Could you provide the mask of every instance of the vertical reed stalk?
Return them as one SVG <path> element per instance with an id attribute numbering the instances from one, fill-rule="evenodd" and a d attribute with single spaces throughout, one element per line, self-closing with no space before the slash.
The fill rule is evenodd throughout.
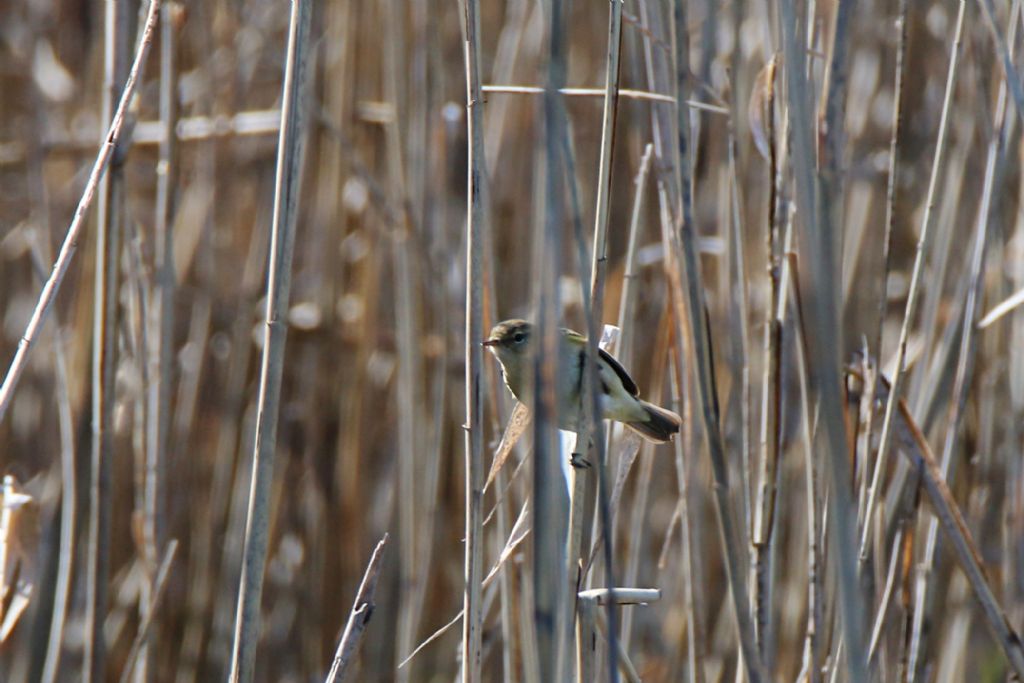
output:
<path id="1" fill-rule="evenodd" d="M 590 462 L 596 467 L 598 506 L 604 537 L 605 575 L 609 588 L 614 586 L 611 516 L 608 503 L 604 431 L 601 417 L 597 359 L 607 260 L 606 250 L 611 186 L 611 165 L 614 152 L 615 125 L 618 106 L 622 12 L 622 0 L 612 0 L 609 6 L 609 23 L 606 56 L 605 87 L 592 255 L 588 279 L 582 297 L 587 320 L 587 361 L 581 400 L 587 402 L 580 414 L 585 416 L 577 437 L 576 450 L 590 453 Z M 569 579 L 568 589 L 574 594 L 581 588 L 580 561 L 581 544 L 588 549 L 591 534 L 586 534 L 587 543 L 580 536 L 581 527 L 592 519 L 592 506 L 577 499 L 594 495 L 592 474 L 574 467 L 572 478 L 574 484 L 571 505 L 566 557 Z M 618 680 L 617 649 L 614 644 L 618 634 L 616 607 L 614 599 L 607 602 L 610 644 L 608 648 L 609 674 L 613 682 Z M 567 602 L 565 643 L 572 642 L 575 598 Z M 587 658 L 579 651 L 576 658 L 581 663 L 578 674 L 585 681 L 582 664 Z M 561 661 L 568 663 L 567 647 L 560 651 Z M 588 637 L 585 631 L 575 642 L 580 643 Z M 578 244 L 581 254 L 584 245 Z"/>
<path id="2" fill-rule="evenodd" d="M 848 455 L 839 358 L 840 344 L 836 279 L 838 223 L 838 207 L 843 198 L 839 189 L 837 167 L 841 150 L 841 125 L 838 112 L 842 112 L 845 60 L 845 18 L 851 7 L 840 4 L 836 22 L 825 122 L 828 129 L 825 144 L 825 166 L 819 174 L 815 172 L 812 117 L 810 111 L 811 89 L 807 79 L 803 32 L 796 16 L 793 0 L 785 0 L 781 5 L 788 94 L 793 167 L 798 205 L 801 212 L 802 291 L 807 297 L 803 318 L 807 324 L 810 380 L 818 400 L 821 420 L 820 443 L 827 451 L 831 486 L 828 498 L 832 545 L 837 564 L 840 601 L 839 615 L 842 621 L 847 665 L 852 680 L 866 680 L 866 650 L 863 634 L 864 610 L 855 557 L 844 551 L 856 544 L 856 518 L 852 498 L 852 477 Z"/>
<path id="3" fill-rule="evenodd" d="M 560 340 L 558 321 L 560 309 L 557 285 L 562 242 L 565 163 L 563 147 L 567 133 L 559 92 L 566 82 L 567 47 L 565 43 L 564 2 L 553 0 L 548 8 L 547 81 L 543 99 L 544 145 L 542 172 L 536 176 L 543 181 L 543 218 L 536 221 L 533 260 L 534 297 L 537 325 L 533 379 L 534 442 L 533 497 L 534 504 L 533 621 L 536 634 L 538 673 L 540 681 L 558 680 L 560 656 L 567 648 L 564 601 L 570 599 L 563 582 L 566 523 L 561 482 L 558 405 L 556 397 L 558 353 Z"/>
<path id="4" fill-rule="evenodd" d="M 113 454 L 114 379 L 117 366 L 118 296 L 120 264 L 120 242 L 123 213 L 123 164 L 126 148 L 118 146 L 114 151 L 109 172 L 100 183 L 97 205 L 97 241 L 95 266 L 92 377 L 92 427 L 86 586 L 86 613 L 83 680 L 87 683 L 100 683 L 105 677 L 106 647 L 103 630 L 107 609 L 111 513 L 111 461 Z M 105 4 L 104 36 L 103 120 L 111 119 L 127 72 L 128 24 L 130 18 L 127 2 L 112 1 Z"/>
<path id="5" fill-rule="evenodd" d="M 259 632 L 259 614 L 267 552 L 277 426 L 287 330 L 287 314 L 291 281 L 291 267 L 297 220 L 306 119 L 305 78 L 312 8 L 312 0 L 295 0 L 291 8 L 282 102 L 266 302 L 266 309 L 252 472 L 232 653 L 230 680 L 234 683 L 248 683 L 253 680 Z"/>
<path id="6" fill-rule="evenodd" d="M 397 207 L 397 222 L 391 235 L 394 279 L 394 303 L 398 357 L 396 393 L 399 453 L 404 455 L 398 459 L 399 563 L 402 608 L 399 614 L 396 643 L 396 657 L 401 658 L 411 649 L 419 619 L 420 595 L 425 588 L 423 578 L 427 568 L 419 565 L 421 532 L 419 521 L 424 518 L 425 503 L 419 491 L 423 479 L 416 474 L 426 456 L 417 446 L 417 435 L 421 433 L 421 408 L 424 404 L 418 341 L 421 337 L 419 319 L 420 299 L 414 292 L 418 263 L 412 257 L 421 215 L 416 210 L 418 195 L 407 181 L 407 175 L 418 167 L 418 152 L 407 156 L 403 144 L 408 125 L 408 136 L 415 136 L 418 127 L 412 117 L 405 117 L 402 82 L 405 26 L 403 9 L 405 3 L 390 0 L 383 4 L 383 20 L 390 39 L 382 43 L 385 73 L 384 94 L 396 113 L 384 131 L 389 193 Z M 407 682 L 411 666 L 396 670 L 396 683 Z"/>
<path id="7" fill-rule="evenodd" d="M 774 88 L 775 66 L 773 61 L 766 67 L 767 78 L 763 85 L 765 126 L 769 155 L 768 181 L 769 191 L 765 237 L 769 298 L 766 314 L 764 338 L 764 372 L 762 380 L 762 390 L 757 501 L 752 520 L 751 544 L 752 548 L 752 584 L 754 607 L 754 623 L 758 646 L 767 664 L 766 649 L 766 633 L 770 614 L 771 594 L 767 569 L 774 518 L 777 466 L 781 445 L 780 417 L 782 396 L 781 369 L 785 305 L 780 306 L 781 238 L 779 234 L 780 225 L 776 211 L 776 176 L 778 172 L 777 141 L 775 135 L 775 107 Z"/>
<path id="8" fill-rule="evenodd" d="M 466 262 L 465 333 L 465 543 L 462 651 L 462 682 L 467 683 L 481 683 L 482 575 L 483 530 L 482 525 L 482 501 L 484 481 L 481 381 L 483 326 L 483 246 L 486 240 L 485 181 L 485 165 L 483 139 L 483 99 L 480 76 L 480 0 L 463 0 L 463 31 L 466 80 L 467 133 L 469 139 Z"/>
<path id="9" fill-rule="evenodd" d="M 172 224 L 176 201 L 177 143 L 177 87 L 175 5 L 167 2 L 161 8 L 159 109 L 162 132 L 157 169 L 157 189 L 154 228 L 154 265 L 156 292 L 150 307 L 148 342 L 148 381 L 146 403 L 146 465 L 144 509 L 146 547 L 159 554 L 164 545 L 166 529 L 166 500 L 167 452 L 171 416 L 172 376 L 174 357 L 174 274 Z M 158 641 L 160 622 L 153 624 L 150 641 L 140 654 L 137 672 L 153 681 L 149 660 L 151 653 L 160 652 Z M 155 569 L 157 560 L 155 555 L 149 558 L 148 565 Z M 155 576 L 146 578 L 151 583 Z"/>

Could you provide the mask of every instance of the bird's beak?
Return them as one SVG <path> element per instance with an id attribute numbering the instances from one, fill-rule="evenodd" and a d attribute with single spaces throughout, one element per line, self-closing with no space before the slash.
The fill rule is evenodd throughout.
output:
<path id="1" fill-rule="evenodd" d="M 485 347 L 489 347 L 498 345 L 499 340 L 494 338 L 490 338 L 481 342 L 481 345 Z"/>

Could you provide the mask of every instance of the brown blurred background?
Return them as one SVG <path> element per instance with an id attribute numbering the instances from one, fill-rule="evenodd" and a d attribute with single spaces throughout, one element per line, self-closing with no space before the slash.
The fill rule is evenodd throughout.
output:
<path id="1" fill-rule="evenodd" d="M 446 681 L 457 676 L 460 627 L 454 628 L 398 671 L 397 663 L 462 607 L 466 121 L 461 6 L 458 2 L 324 0 L 314 4 L 307 135 L 273 491 L 272 523 L 257 671 L 258 681 L 322 681 L 371 549 L 390 532 L 376 603 L 353 681 Z M 120 676 L 166 540 L 180 542 L 137 676 L 154 681 L 213 681 L 227 678 L 250 478 L 288 2 L 173 2 L 176 140 L 167 204 L 158 202 L 161 40 L 158 36 L 138 90 L 134 141 L 124 162 L 112 425 L 106 681 Z M 775 2 L 693 0 L 688 5 L 694 150 L 694 200 L 736 513 L 746 529 L 754 483 L 742 473 L 758 452 L 768 291 L 769 166 L 755 146 L 749 104 L 760 69 L 781 49 Z M 39 681 L 46 663 L 61 553 L 62 456 L 73 459 L 76 488 L 69 596 L 54 680 L 81 679 L 89 484 L 96 221 L 91 217 L 66 281 L 0 430 L 0 468 L 30 500 L 13 509 L 5 567 L 0 679 Z M 74 210 L 103 132 L 104 3 L 75 0 L 8 0 L 0 11 L 0 360 L 10 360 Z M 898 32 L 895 0 L 856 2 L 850 27 L 844 157 L 841 161 L 842 358 L 868 346 L 885 368 L 896 348 L 933 159 L 956 14 L 955 2 L 912 2 L 908 14 L 906 77 L 889 284 L 882 258 Z M 627 648 L 644 681 L 735 680 L 737 643 L 712 502 L 710 469 L 697 425 L 684 443 L 686 468 L 678 469 L 671 447 L 643 448 L 626 484 L 616 518 L 616 561 L 622 585 L 661 588 L 661 601 L 631 611 Z M 998 135 L 997 93 L 1004 76 L 980 8 L 970 2 L 919 312 L 910 339 L 911 370 L 903 392 L 938 455 L 946 436 L 988 146 Z M 1024 619 L 1024 477 L 1024 314 L 1012 312 L 976 333 L 955 448 L 952 488 L 983 553 L 993 587 L 1013 625 Z M 484 105 L 489 227 L 484 324 L 528 314 L 543 128 L 540 95 L 490 92 Z M 780 455 L 768 658 L 778 680 L 805 680 L 808 576 L 804 441 L 793 341 L 787 336 L 783 451 Z M 669 404 L 669 311 L 655 178 L 672 171 L 656 158 L 641 199 L 632 310 L 618 355 L 650 399 Z M 939 545 L 917 681 L 1004 680 L 1006 666 L 954 561 Z M 545 3 L 485 0 L 481 5 L 483 77 L 486 84 L 543 86 L 546 81 Z M 658 102 L 622 96 L 616 122 L 604 322 L 617 322 L 638 171 Z M 1013 132 L 995 190 L 979 304 L 983 314 L 1024 285 L 1024 229 L 1019 212 L 1019 136 Z M 509 584 L 485 590 L 484 679 L 522 681 L 522 652 L 503 635 L 519 623 L 520 578 L 530 568 L 528 543 L 508 560 Z M 656 61 L 671 58 L 671 2 L 631 0 L 624 5 L 621 87 L 650 92 L 644 42 Z M 912 590 L 932 515 L 924 504 L 909 527 L 917 532 L 896 585 L 874 670 L 879 680 L 898 680 L 912 618 Z M 569 86 L 603 88 L 609 4 L 578 0 L 569 4 Z M 603 97 L 566 97 L 583 225 L 593 225 Z M 168 422 L 157 537 L 146 536 L 148 427 L 160 415 Z M 529 477 L 519 473 L 485 530 L 484 572 L 491 568 L 528 493 Z M 169 207 L 173 270 L 172 323 L 163 330 L 153 313 L 159 295 L 156 221 L 162 206 Z M 818 103 L 837 3 L 816 2 L 808 56 Z M 573 230 L 565 221 L 562 281 L 565 324 L 583 328 Z M 511 404 L 486 356 L 486 444 L 492 453 Z M 822 667 L 834 664 L 838 639 L 834 582 L 825 578 Z M 893 549 L 883 535 L 868 566 L 874 579 L 872 616 L 880 603 Z M 160 342 L 170 346 L 167 401 L 150 402 Z M 881 354 L 876 345 L 880 296 L 889 297 Z M 688 483 L 684 539 L 679 526 L 680 471 Z M 1007 2 L 996 2 L 1001 32 L 1016 30 Z M 139 6 L 123 4 L 133 46 Z M 867 485 L 861 451 L 857 451 L 856 491 Z M 776 80 L 780 131 L 784 107 L 782 77 Z M 787 175 L 781 201 L 794 198 Z"/>

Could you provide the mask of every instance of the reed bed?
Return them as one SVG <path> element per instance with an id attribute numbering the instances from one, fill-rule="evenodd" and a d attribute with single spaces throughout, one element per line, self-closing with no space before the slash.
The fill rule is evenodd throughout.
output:
<path id="1" fill-rule="evenodd" d="M 1021 213 L 1021 1 L 609 0 L 312 1 L 140 0 L 79 3 L 9 0 L 0 15 L 0 681 L 445 681 L 842 681 L 987 682 L 1024 679 L 1024 220 Z M 588 332 L 591 358 L 603 347 L 628 367 L 646 399 L 673 408 L 685 421 L 673 444 L 654 446 L 596 417 L 598 381 L 588 374 L 580 433 L 559 433 L 551 391 L 558 325 Z M 532 411 L 515 403 L 481 342 L 496 321 L 527 316 L 539 324 Z"/>

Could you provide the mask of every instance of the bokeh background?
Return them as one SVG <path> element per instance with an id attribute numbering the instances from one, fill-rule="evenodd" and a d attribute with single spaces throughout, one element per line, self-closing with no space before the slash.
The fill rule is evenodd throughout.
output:
<path id="1" fill-rule="evenodd" d="M 325 0 L 314 3 L 306 140 L 272 499 L 271 532 L 257 664 L 258 681 L 322 681 L 373 545 L 389 532 L 375 606 L 352 681 L 445 681 L 458 675 L 460 627 L 451 629 L 400 670 L 397 663 L 461 610 L 463 587 L 467 142 L 460 2 Z M 170 30 L 158 36 L 137 92 L 133 141 L 120 167 L 118 225 L 108 491 L 110 516 L 103 680 L 119 680 L 169 539 L 179 542 L 135 677 L 177 683 L 226 679 L 230 658 L 252 458 L 278 125 L 290 4 L 280 1 L 186 0 L 169 5 Z M 765 395 L 765 325 L 770 315 L 769 230 L 802 220 L 786 158 L 784 63 L 777 62 L 773 98 L 766 96 L 765 65 L 782 50 L 778 6 L 763 0 L 686 0 L 694 209 L 736 519 L 749 538 L 758 499 L 762 417 L 771 403 L 781 414 L 764 651 L 775 680 L 844 680 L 831 530 L 821 519 L 828 487 L 823 453 L 807 453 L 810 408 L 802 403 L 798 332 L 790 314 L 782 327 L 780 391 Z M 978 320 L 1024 286 L 1018 111 L 998 98 L 1005 72 L 981 5 L 968 2 L 918 306 L 910 329 L 904 397 L 938 456 L 949 438 L 950 483 L 1011 625 L 1024 621 L 1024 315 L 1018 307 L 978 328 Z M 659 107 L 674 119 L 676 103 L 622 95 L 615 128 L 604 323 L 616 324 L 627 301 L 622 341 L 615 351 L 647 396 L 690 417 L 680 446 L 642 447 L 615 509 L 614 558 L 619 585 L 660 588 L 659 602 L 624 609 L 620 637 L 643 681 L 739 681 L 737 637 L 713 505 L 711 471 L 689 384 L 675 404 L 669 367 L 673 336 L 686 328 L 670 305 L 657 185 L 676 177 L 671 153 L 651 152 L 644 182 L 636 182 Z M 92 369 L 98 220 L 95 207 L 47 326 L 0 427 L 0 473 L 11 476 L 5 506 L 0 679 L 80 681 L 88 622 L 85 611 L 95 382 Z M 907 6 L 903 94 L 895 92 L 901 5 L 894 0 L 863 0 L 842 27 L 849 41 L 838 184 L 836 285 L 843 361 L 867 354 L 891 373 L 927 201 L 959 4 L 917 0 Z M 0 355 L 6 369 L 70 220 L 105 128 L 104 50 L 112 43 L 103 3 L 78 0 L 9 0 L 0 6 Z M 881 481 L 884 513 L 872 524 L 865 613 L 885 615 L 872 668 L 876 680 L 1005 681 L 1008 668 L 946 543 L 926 562 L 932 509 L 918 496 L 893 546 L 899 455 L 891 455 Z M 486 170 L 485 325 L 530 311 L 534 224 L 543 218 L 543 109 L 537 93 L 489 92 L 483 104 Z M 484 84 L 541 87 L 547 82 L 546 2 L 482 0 L 481 49 Z M 485 593 L 483 680 L 526 681 L 530 542 L 517 546 Z M 676 97 L 656 72 L 674 64 L 672 2 L 629 0 L 623 10 L 621 88 Z M 603 96 L 566 95 L 574 183 L 587 240 L 594 220 Z M 568 86 L 602 89 L 605 78 L 608 2 L 567 2 Z M 528 450 L 521 447 L 485 499 L 484 571 L 494 565 L 530 490 L 529 464 L 512 474 Z M 837 2 L 796 3 L 809 34 L 806 52 L 815 111 L 824 100 Z M 584 328 L 570 195 L 567 191 L 559 282 L 565 325 Z M 882 421 L 865 448 L 863 415 L 852 400 L 848 424 L 860 526 Z M 488 464 L 512 405 L 489 357 L 485 359 L 485 459 Z M 809 610 L 808 462 L 817 470 L 816 521 L 819 611 Z M 886 229 L 890 146 L 896 103 L 902 101 L 891 237 Z M 996 28 L 1015 47 L 1021 4 L 995 0 Z M 131 55 L 140 7 L 120 0 L 127 53 Z M 987 228 L 980 276 L 970 266 L 981 225 Z M 775 149 L 781 168 L 777 184 L 758 139 Z M 161 72 L 170 78 L 174 107 L 161 106 Z M 634 277 L 624 279 L 631 228 L 635 233 Z M 991 144 L 1001 152 L 995 175 L 985 178 Z M 809 615 L 819 646 L 808 666 Z M 919 605 L 914 594 L 925 584 L 931 598 Z M 823 112 L 812 139 L 825 139 Z"/>

